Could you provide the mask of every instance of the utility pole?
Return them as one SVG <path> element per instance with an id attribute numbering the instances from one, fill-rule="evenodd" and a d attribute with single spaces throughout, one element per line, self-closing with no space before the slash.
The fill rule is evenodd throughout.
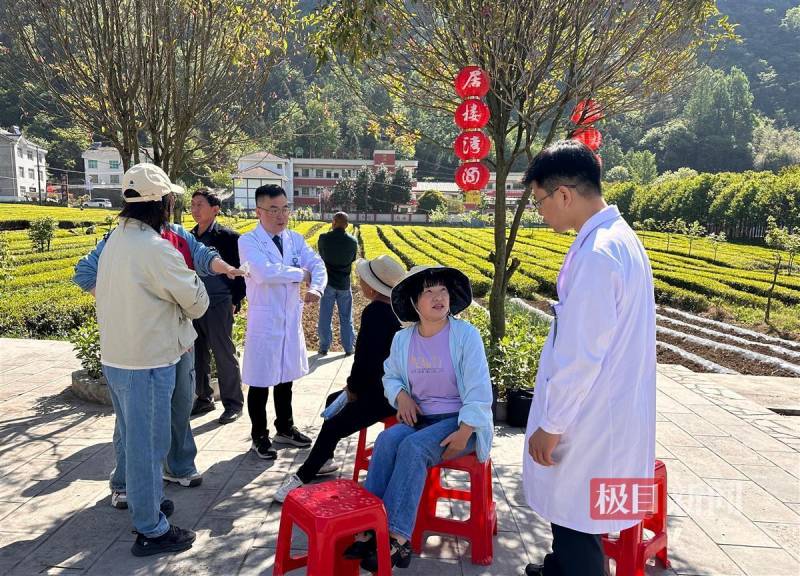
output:
<path id="1" fill-rule="evenodd" d="M 36 177 L 39 200 L 40 206 L 43 203 L 42 198 L 41 175 L 40 162 L 40 149 L 37 144 L 35 154 L 36 152 L 37 166 Z"/>

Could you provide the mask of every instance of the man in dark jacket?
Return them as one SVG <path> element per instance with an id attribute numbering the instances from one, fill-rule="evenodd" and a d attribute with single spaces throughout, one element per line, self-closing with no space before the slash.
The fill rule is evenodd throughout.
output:
<path id="1" fill-rule="evenodd" d="M 355 342 L 352 311 L 351 273 L 352 265 L 357 256 L 358 244 L 356 239 L 345 231 L 348 226 L 348 215 L 343 212 L 338 212 L 333 216 L 332 230 L 320 235 L 318 242 L 318 251 L 325 264 L 328 276 L 328 283 L 321 298 L 318 324 L 319 346 L 319 355 L 326 355 L 332 342 L 332 321 L 334 304 L 338 307 L 340 326 L 340 340 L 347 356 L 353 353 Z"/>
<path id="2" fill-rule="evenodd" d="M 231 280 L 223 276 L 200 277 L 204 283 L 210 299 L 210 305 L 205 315 L 193 322 L 198 335 L 195 344 L 196 400 L 191 414 L 202 414 L 215 409 L 210 379 L 210 351 L 214 355 L 218 376 L 220 396 L 225 410 L 218 420 L 221 425 L 233 422 L 241 416 L 243 404 L 241 373 L 232 334 L 234 315 L 239 310 L 245 294 L 245 284 L 242 277 Z M 221 203 L 219 197 L 204 187 L 193 192 L 191 203 L 191 213 L 197 224 L 191 231 L 198 241 L 217 250 L 221 257 L 235 267 L 240 265 L 238 250 L 238 233 L 216 222 Z"/>

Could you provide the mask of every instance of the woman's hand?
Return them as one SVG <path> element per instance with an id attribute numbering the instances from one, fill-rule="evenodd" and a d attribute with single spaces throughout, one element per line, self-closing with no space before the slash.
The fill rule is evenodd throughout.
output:
<path id="1" fill-rule="evenodd" d="M 417 423 L 417 415 L 422 413 L 421 409 L 409 394 L 403 390 L 399 392 L 396 400 L 398 408 L 397 415 L 397 419 L 402 423 L 413 426 Z"/>
<path id="2" fill-rule="evenodd" d="M 458 430 L 452 433 L 443 440 L 439 445 L 446 448 L 442 456 L 442 460 L 448 460 L 453 458 L 465 450 L 470 437 L 474 429 L 469 425 L 462 423 Z"/>

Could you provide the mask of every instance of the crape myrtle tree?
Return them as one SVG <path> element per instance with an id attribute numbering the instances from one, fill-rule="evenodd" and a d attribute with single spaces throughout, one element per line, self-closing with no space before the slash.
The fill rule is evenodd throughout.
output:
<path id="1" fill-rule="evenodd" d="M 608 0 L 521 0 L 499 3 L 494 0 L 330 0 L 321 4 L 315 16 L 316 38 L 312 45 L 320 62 L 344 66 L 356 65 L 406 106 L 444 115 L 452 114 L 459 101 L 451 84 L 460 67 L 479 64 L 491 76 L 492 88 L 486 99 L 492 115 L 486 130 L 495 145 L 488 162 L 496 174 L 494 223 L 493 278 L 490 301 L 491 338 L 495 342 L 505 334 L 504 300 L 510 280 L 520 263 L 512 255 L 520 223 L 532 190 L 526 190 L 513 213 L 511 224 L 507 224 L 505 184 L 512 167 L 518 160 L 529 161 L 540 149 L 569 134 L 569 116 L 577 100 L 591 98 L 602 104 L 605 116 L 640 109 L 656 98 L 679 88 L 694 71 L 698 49 L 713 48 L 720 39 L 732 36 L 732 28 L 718 12 L 714 0 L 654 0 L 647 2 Z"/>

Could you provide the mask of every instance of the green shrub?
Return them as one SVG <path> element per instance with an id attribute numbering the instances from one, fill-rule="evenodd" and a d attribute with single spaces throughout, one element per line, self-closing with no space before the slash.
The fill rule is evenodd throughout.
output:
<path id="1" fill-rule="evenodd" d="M 506 336 L 493 346 L 490 339 L 488 312 L 479 306 L 471 306 L 464 316 L 480 331 L 484 344 L 492 382 L 497 387 L 499 398 L 506 398 L 506 391 L 521 388 L 533 388 L 541 352 L 550 326 L 511 306 L 506 306 Z"/>
<path id="2" fill-rule="evenodd" d="M 49 251 L 52 240 L 57 226 L 57 221 L 53 218 L 49 216 L 34 219 L 30 224 L 28 231 L 29 239 L 39 252 Z"/>
<path id="3" fill-rule="evenodd" d="M 73 345 L 77 357 L 80 361 L 82 366 L 87 372 L 90 377 L 99 379 L 102 374 L 100 355 L 99 333 L 97 324 L 94 317 L 89 317 L 85 323 L 70 333 L 69 340 Z"/>

